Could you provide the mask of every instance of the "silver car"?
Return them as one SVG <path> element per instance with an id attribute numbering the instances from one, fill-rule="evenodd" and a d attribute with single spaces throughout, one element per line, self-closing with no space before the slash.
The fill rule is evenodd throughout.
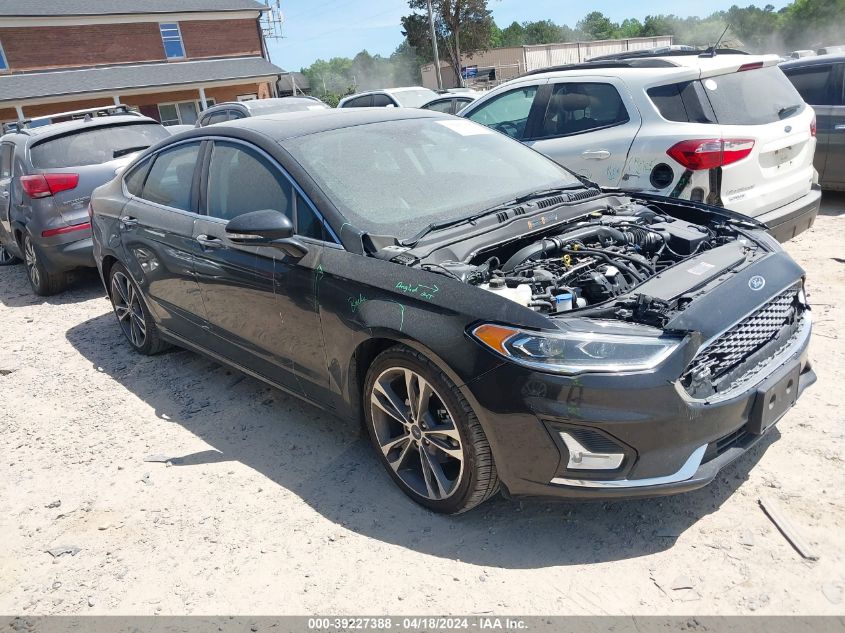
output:
<path id="1" fill-rule="evenodd" d="M 169 131 L 152 119 L 133 114 L 120 113 L 106 116 L 95 115 L 58 123 L 39 125 L 37 121 L 24 121 L 10 126 L 10 132 L 0 138 L 0 266 L 13 265 L 24 259 L 33 292 L 43 297 L 63 290 L 69 281 L 68 273 L 74 269 L 94 266 L 88 207 L 92 190 L 108 181 L 140 151 L 170 137 Z"/>

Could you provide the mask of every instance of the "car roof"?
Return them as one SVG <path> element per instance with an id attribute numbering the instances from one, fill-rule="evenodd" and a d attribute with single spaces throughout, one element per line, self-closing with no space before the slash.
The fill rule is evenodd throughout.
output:
<path id="1" fill-rule="evenodd" d="M 256 132 L 277 142 L 292 138 L 314 134 L 326 131 L 388 121 L 414 119 L 442 119 L 451 117 L 433 111 L 410 108 L 356 108 L 352 109 L 334 109 L 279 113 L 253 117 L 220 123 L 211 127 L 197 128 L 192 132 L 187 132 L 182 138 L 212 134 L 218 130 L 230 128 Z"/>
<path id="2" fill-rule="evenodd" d="M 79 130 L 111 126 L 124 123 L 129 124 L 147 123 L 160 124 L 152 118 L 136 115 L 110 115 L 112 116 L 94 117 L 87 119 L 78 119 L 34 127 L 27 127 L 15 132 L 11 132 L 4 137 L 18 137 L 22 139 L 38 140 Z"/>
<path id="3" fill-rule="evenodd" d="M 240 106 L 250 111 L 256 111 L 267 108 L 271 108 L 280 105 L 296 103 L 318 105 L 322 102 L 315 98 L 306 96 L 288 96 L 286 97 L 256 99 L 245 101 L 230 101 L 217 104 L 211 108 L 220 108 L 236 106 Z"/>
<path id="4" fill-rule="evenodd" d="M 345 97 L 341 100 L 347 100 L 361 96 L 366 96 L 366 95 L 383 93 L 390 94 L 400 94 L 403 92 L 426 90 L 433 92 L 432 90 L 423 86 L 404 86 L 406 87 L 389 88 L 368 90 L 352 94 Z"/>
<path id="5" fill-rule="evenodd" d="M 775 65 L 780 59 L 774 55 L 723 54 L 703 57 L 698 55 L 660 56 L 630 59 L 587 62 L 532 71 L 502 85 L 506 85 L 527 79 L 553 79 L 562 77 L 587 75 L 608 76 L 641 80 L 658 77 L 672 81 L 697 78 L 735 72 L 742 66 L 761 62 L 766 66 Z"/>
<path id="6" fill-rule="evenodd" d="M 799 68 L 845 62 L 845 53 L 831 53 L 833 54 L 820 55 L 792 60 L 780 63 L 781 69 Z"/>

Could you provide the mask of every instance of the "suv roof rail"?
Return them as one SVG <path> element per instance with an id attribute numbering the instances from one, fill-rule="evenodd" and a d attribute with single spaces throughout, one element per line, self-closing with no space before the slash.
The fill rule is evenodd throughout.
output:
<path id="1" fill-rule="evenodd" d="M 597 59 L 599 58 L 580 63 L 566 64 L 537 69 L 524 73 L 518 77 L 523 77 L 541 74 L 551 72 L 574 70 L 584 70 L 602 68 L 664 68 L 675 67 L 678 65 L 668 60 L 658 59 Z"/>
<path id="2" fill-rule="evenodd" d="M 712 49 L 711 47 L 706 49 L 683 50 L 649 49 L 617 53 L 591 58 L 588 62 L 605 61 L 621 61 L 669 57 L 692 56 L 697 56 L 708 57 L 713 55 L 726 54 L 735 54 L 748 55 L 748 53 L 737 49 L 725 48 Z"/>
<path id="3" fill-rule="evenodd" d="M 14 122 L 5 124 L 3 128 L 20 133 L 24 133 L 27 128 L 39 127 L 55 123 L 81 119 L 88 119 L 111 116 L 142 116 L 141 114 L 130 109 L 130 106 L 123 104 L 118 105 L 104 106 L 93 108 L 61 112 L 42 116 L 24 119 Z"/>

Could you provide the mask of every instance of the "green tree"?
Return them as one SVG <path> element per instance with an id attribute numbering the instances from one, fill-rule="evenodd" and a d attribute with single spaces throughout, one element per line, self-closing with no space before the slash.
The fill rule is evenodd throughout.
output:
<path id="1" fill-rule="evenodd" d="M 515 21 L 502 31 L 502 41 L 501 46 L 506 47 L 521 46 L 525 44 L 526 35 L 524 26 Z"/>
<path id="2" fill-rule="evenodd" d="M 460 77 L 462 62 L 462 52 L 467 51 L 487 50 L 490 45 L 493 20 L 486 0 L 432 0 L 435 23 L 435 30 L 441 57 L 447 59 L 455 72 L 456 76 Z M 431 48 L 427 12 L 427 0 L 409 0 L 408 4 L 413 13 L 402 18 L 403 33 L 414 48 L 421 53 L 426 47 Z"/>
<path id="3" fill-rule="evenodd" d="M 585 16 L 582 20 L 577 23 L 577 28 L 587 36 L 592 39 L 609 39 L 613 38 L 618 26 L 603 14 L 598 11 L 593 11 Z"/>
<path id="4" fill-rule="evenodd" d="M 561 28 L 551 20 L 541 20 L 543 21 L 527 22 L 522 24 L 525 36 L 523 43 L 528 45 L 557 43 L 561 41 Z"/>

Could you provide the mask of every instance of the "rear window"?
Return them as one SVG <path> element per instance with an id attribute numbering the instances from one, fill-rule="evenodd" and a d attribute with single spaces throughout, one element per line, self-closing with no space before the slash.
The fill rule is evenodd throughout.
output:
<path id="1" fill-rule="evenodd" d="M 653 88 L 648 91 L 649 96 L 663 117 L 670 121 L 708 123 L 716 123 L 724 125 L 761 125 L 776 122 L 796 115 L 803 111 L 805 105 L 800 95 L 778 67 L 774 66 L 707 78 L 699 81 L 686 82 Z"/>
<path id="2" fill-rule="evenodd" d="M 756 125 L 772 123 L 791 117 L 801 112 L 805 106 L 801 96 L 778 67 L 773 66 L 764 68 L 709 78 L 702 80 L 719 125 Z"/>
<path id="3" fill-rule="evenodd" d="M 816 66 L 786 71 L 787 76 L 806 102 L 811 105 L 838 105 L 833 98 L 833 94 L 831 76 L 832 66 L 826 65 L 824 66 Z"/>
<path id="4" fill-rule="evenodd" d="M 77 132 L 46 140 L 32 147 L 30 151 L 32 163 L 35 168 L 44 169 L 84 166 L 102 164 L 148 147 L 170 136 L 167 130 L 159 124 L 146 123 L 107 126 L 90 129 L 83 129 Z"/>

